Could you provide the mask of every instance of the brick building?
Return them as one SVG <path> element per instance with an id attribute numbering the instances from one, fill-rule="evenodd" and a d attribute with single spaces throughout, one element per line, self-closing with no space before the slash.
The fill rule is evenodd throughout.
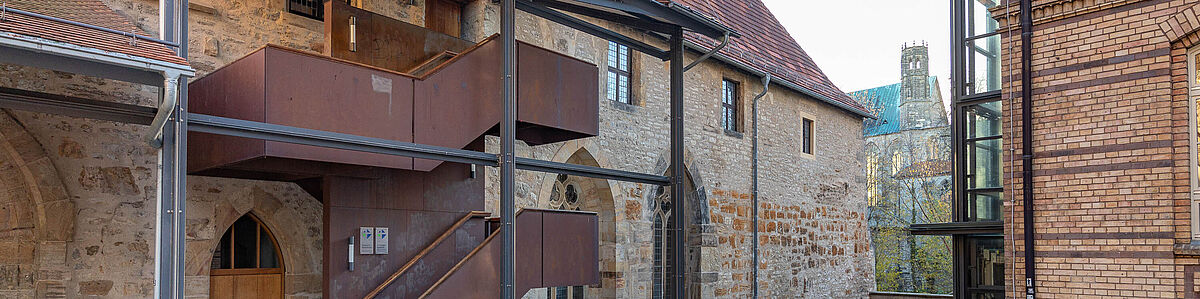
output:
<path id="1" fill-rule="evenodd" d="M 1196 298 L 1200 251 L 1196 250 L 1198 228 L 1196 125 L 1196 53 L 1199 5 L 1197 1 L 966 1 L 954 1 L 954 65 L 956 213 L 953 223 L 914 227 L 938 234 L 953 234 L 961 254 L 956 257 L 958 290 L 964 298 L 1077 298 Z"/>
<path id="2" fill-rule="evenodd" d="M 773 297 L 865 297 L 872 288 L 873 274 L 865 210 L 862 165 L 862 119 L 870 113 L 833 85 L 760 1 L 688 0 L 676 2 L 747 34 L 686 73 L 686 193 L 681 204 L 687 208 L 687 285 L 694 297 L 714 298 Z M 423 172 L 349 168 L 334 165 L 265 174 L 260 169 L 293 167 L 297 160 L 285 163 L 202 169 L 187 177 L 184 289 L 188 298 L 220 297 L 234 293 L 238 281 L 252 281 L 287 298 L 359 297 L 382 283 L 401 263 L 411 258 L 458 219 L 475 219 L 472 211 L 499 211 L 499 170 L 447 163 Z M 0 184 L 0 231 L 0 297 L 31 298 L 56 297 L 146 298 L 156 295 L 156 231 L 159 155 L 140 138 L 151 130 L 146 126 L 36 112 L 6 105 L 0 116 Z M 597 68 L 594 94 L 598 107 L 595 136 L 548 143 L 519 143 L 517 156 L 646 173 L 669 174 L 668 63 L 622 44 L 601 39 L 523 12 L 518 15 L 518 40 L 568 60 L 590 64 Z M 518 170 L 516 181 L 517 205 L 524 208 L 590 211 L 598 221 L 598 284 L 534 289 L 529 298 L 649 298 L 666 292 L 667 214 L 673 204 L 658 186 Z M 190 1 L 187 61 L 173 61 L 194 69 L 192 105 L 214 95 L 205 83 L 223 79 L 212 75 L 253 61 L 252 53 L 336 62 L 353 70 L 389 68 L 348 63 L 329 57 L 332 48 L 348 46 L 325 32 L 355 22 L 329 22 L 312 1 Z M 485 44 L 499 29 L 497 4 L 486 0 L 360 1 L 350 1 L 358 22 L 379 21 L 465 45 Z M 157 106 L 160 88 L 65 71 L 33 67 L 8 55 L 1 65 L 0 84 L 8 97 L 19 90 L 146 107 Z M 136 34 L 158 35 L 159 2 L 144 0 L 85 0 L 53 1 L 9 0 L 4 6 Z M 454 180 L 481 193 L 463 193 L 466 200 L 443 195 L 437 185 L 402 201 L 382 197 L 355 202 L 338 201 L 357 191 L 390 192 L 386 185 L 409 176 L 432 177 L 444 173 L 462 174 Z M 354 271 L 346 271 L 346 226 L 333 223 L 344 220 L 356 227 L 375 221 L 391 223 L 391 256 L 359 255 Z M 61 40 L 55 31 L 19 31 L 25 19 L 11 14 L 0 20 L 0 31 L 7 35 Z M 603 20 L 581 17 L 655 47 L 667 44 L 661 37 Z M 689 61 L 718 46 L 718 41 L 689 32 Z M 208 135 L 191 135 L 192 146 L 217 145 L 192 151 L 214 153 L 233 148 Z M 498 153 L 499 139 L 488 134 L 459 147 Z M 362 83 L 389 91 L 385 106 L 375 106 L 391 115 L 391 81 L 370 77 Z M 114 49 L 154 47 L 154 41 L 127 40 L 116 34 Z M 342 84 L 331 74 L 291 71 L 277 76 L 333 76 L 319 83 Z M 389 69 L 375 74 L 437 72 L 419 66 L 412 69 Z M 456 234 L 456 243 L 486 242 L 480 235 Z M 301 111 L 337 110 L 339 102 L 325 102 Z M 316 180 L 299 175 L 312 171 L 339 171 Z M 240 266 L 238 256 L 245 246 L 255 262 Z M 287 99 L 298 99 L 323 90 L 304 90 Z M 96 46 L 90 39 L 56 41 Z M 400 202 L 385 208 L 361 208 L 383 202 Z M 419 168 L 423 161 L 410 159 L 403 167 Z M 207 161 L 189 158 L 189 166 L 198 167 Z M 89 31 L 51 21 L 67 30 Z M 361 37 L 355 42 L 367 44 L 380 41 Z M 323 157 L 334 161 L 350 155 Z"/>

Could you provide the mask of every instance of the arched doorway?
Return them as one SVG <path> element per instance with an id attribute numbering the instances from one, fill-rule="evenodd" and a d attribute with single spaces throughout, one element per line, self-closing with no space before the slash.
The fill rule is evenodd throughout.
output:
<path id="1" fill-rule="evenodd" d="M 274 237 L 265 225 L 253 214 L 247 213 L 239 218 L 226 230 L 213 254 L 210 273 L 210 298 L 218 299 L 231 298 L 283 298 L 283 266 L 279 248 Z"/>

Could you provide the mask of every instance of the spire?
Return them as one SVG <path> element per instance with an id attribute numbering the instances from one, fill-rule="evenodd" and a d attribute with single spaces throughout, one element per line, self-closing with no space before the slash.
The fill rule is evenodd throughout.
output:
<path id="1" fill-rule="evenodd" d="M 930 88 L 928 80 L 929 72 L 928 63 L 929 59 L 927 42 L 922 41 L 918 43 L 914 41 L 910 46 L 909 42 L 904 44 L 901 51 L 901 72 L 902 76 L 901 81 L 901 98 L 906 101 L 911 100 L 924 100 L 930 98 Z"/>

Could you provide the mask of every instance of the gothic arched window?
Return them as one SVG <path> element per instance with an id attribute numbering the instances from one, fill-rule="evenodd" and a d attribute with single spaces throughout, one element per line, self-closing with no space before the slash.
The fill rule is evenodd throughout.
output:
<path id="1" fill-rule="evenodd" d="M 250 214 L 246 214 L 236 220 L 230 228 L 226 230 L 213 254 L 211 268 L 215 271 L 233 269 L 281 269 L 280 256 L 274 237 L 258 218 Z"/>

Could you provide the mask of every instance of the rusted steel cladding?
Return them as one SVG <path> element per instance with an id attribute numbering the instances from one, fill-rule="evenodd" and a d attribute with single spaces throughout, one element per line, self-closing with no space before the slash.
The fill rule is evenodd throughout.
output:
<path id="1" fill-rule="evenodd" d="M 401 72 L 406 71 L 430 58 L 434 57 L 445 51 L 460 53 L 473 46 L 474 43 L 419 26 L 353 7 L 343 1 L 327 1 L 325 17 L 326 55 L 338 58 Z M 351 17 L 354 17 L 355 44 L 351 46 Z"/>

